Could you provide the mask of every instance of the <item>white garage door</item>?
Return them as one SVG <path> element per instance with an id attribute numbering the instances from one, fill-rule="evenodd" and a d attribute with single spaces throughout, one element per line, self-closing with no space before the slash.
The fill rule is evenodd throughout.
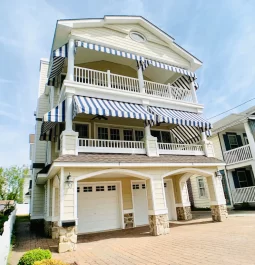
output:
<path id="1" fill-rule="evenodd" d="M 106 183 L 88 184 L 84 184 L 78 185 L 77 190 L 78 216 L 78 233 L 84 233 L 115 229 L 121 228 L 120 207 L 119 189 L 118 184 L 114 183 L 104 184 Z"/>

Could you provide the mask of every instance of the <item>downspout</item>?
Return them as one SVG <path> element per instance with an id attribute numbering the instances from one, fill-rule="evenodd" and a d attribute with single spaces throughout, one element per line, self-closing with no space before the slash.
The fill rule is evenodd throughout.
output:
<path id="1" fill-rule="evenodd" d="M 230 198 L 232 206 L 234 206 L 233 200 L 232 197 L 232 190 L 230 188 L 228 172 L 226 168 L 226 164 L 224 167 L 225 168 L 226 176 L 227 184 L 229 192 L 229 195 L 231 195 Z M 222 147 L 221 140 L 218 132 L 217 135 L 220 143 L 221 153 L 222 151 L 223 159 L 224 159 L 223 149 Z"/>

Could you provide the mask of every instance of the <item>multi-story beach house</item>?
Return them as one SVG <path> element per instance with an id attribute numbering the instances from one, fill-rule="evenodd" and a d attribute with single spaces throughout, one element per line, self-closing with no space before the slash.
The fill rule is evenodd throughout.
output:
<path id="1" fill-rule="evenodd" d="M 211 124 L 202 117 L 203 105 L 198 102 L 196 92 L 198 85 L 195 72 L 202 65 L 201 61 L 177 44 L 172 37 L 142 17 L 138 16 L 107 16 L 99 19 L 70 19 L 57 21 L 50 58 L 41 60 L 38 100 L 36 118 L 35 140 L 32 147 L 32 167 L 31 222 L 37 223 L 42 219 L 46 234 L 59 239 L 59 252 L 75 250 L 77 241 L 77 235 L 110 230 L 125 229 L 148 225 L 153 236 L 169 233 L 169 220 L 187 220 L 192 218 L 186 180 L 196 174 L 207 178 L 213 220 L 222 221 L 227 215 L 224 195 L 221 183 L 221 174 L 217 169 L 225 163 L 214 157 L 213 145 L 206 137 L 210 134 Z"/>

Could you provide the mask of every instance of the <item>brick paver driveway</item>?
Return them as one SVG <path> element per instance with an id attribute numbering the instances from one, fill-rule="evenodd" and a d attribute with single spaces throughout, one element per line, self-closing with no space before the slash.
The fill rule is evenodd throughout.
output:
<path id="1" fill-rule="evenodd" d="M 150 236 L 147 227 L 83 236 L 79 236 L 78 251 L 60 254 L 52 253 L 55 258 L 68 262 L 75 262 L 79 265 L 84 264 L 181 264 L 234 264 L 238 265 L 251 264 L 255 264 L 255 217 L 244 216 L 246 217 L 231 217 L 223 223 L 213 223 L 209 218 L 199 219 L 187 222 L 175 222 L 171 223 L 170 235 L 155 237 Z M 22 229 L 24 235 L 23 239 L 18 235 L 18 243 L 12 254 L 11 264 L 16 265 L 19 257 L 28 249 L 41 246 L 45 248 L 49 247 L 53 251 L 55 250 L 56 242 L 52 240 L 39 238 L 38 236 L 32 235 Z"/>

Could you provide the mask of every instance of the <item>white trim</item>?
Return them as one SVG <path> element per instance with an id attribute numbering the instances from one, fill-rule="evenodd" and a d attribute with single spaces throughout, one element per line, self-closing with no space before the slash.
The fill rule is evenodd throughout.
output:
<path id="1" fill-rule="evenodd" d="M 161 180 L 161 184 L 163 188 L 163 193 L 164 205 L 166 209 L 167 207 L 166 199 L 165 192 L 164 181 L 163 177 Z"/>
<path id="2" fill-rule="evenodd" d="M 121 181 L 104 181 L 86 182 L 78 182 L 78 178 L 75 178 L 74 183 L 75 181 L 77 186 L 80 185 L 88 185 L 101 183 L 105 184 L 109 184 L 113 183 L 118 185 L 119 191 L 119 198 L 120 216 L 120 220 L 121 228 L 123 229 L 125 228 L 124 221 L 124 217 L 123 202 L 122 189 L 122 185 Z M 77 201 L 76 208 L 76 213 L 78 208 L 78 203 Z M 77 213 L 77 225 L 79 219 Z M 105 231 L 109 231 L 111 230 L 107 230 Z M 112 229 L 115 230 L 117 229 Z M 96 231 L 99 232 L 101 231 Z M 75 189 L 77 190 L 77 188 Z M 77 195 L 77 191 L 76 192 Z"/>
<path id="3" fill-rule="evenodd" d="M 130 213 L 134 213 L 134 209 L 127 209 L 122 211 L 124 212 L 122 213 L 126 214 Z"/>
<path id="4" fill-rule="evenodd" d="M 148 214 L 151 215 L 155 215 L 168 214 L 168 209 L 167 208 L 165 209 L 152 210 L 148 210 Z"/>
<path id="5" fill-rule="evenodd" d="M 177 216 L 176 209 L 177 206 L 175 198 L 174 189 L 173 180 L 171 179 L 165 179 L 164 181 L 164 179 L 162 180 L 168 184 L 166 188 L 168 189 L 168 194 L 170 195 L 170 199 L 169 197 L 170 201 L 174 202 L 173 203 L 174 210 L 173 208 L 173 210 L 174 216 L 172 216 L 173 220 L 177 220 Z M 170 193 L 169 186 L 171 186 L 171 191 Z M 166 203 L 166 208 L 168 209 L 167 205 Z M 165 193 L 165 189 L 164 187 L 164 191 Z"/>
<path id="6" fill-rule="evenodd" d="M 64 169 L 62 166 L 60 174 L 60 187 L 59 191 L 60 199 L 59 203 L 60 203 L 59 220 L 59 226 L 62 226 L 62 223 L 61 223 L 63 219 L 64 215 Z"/>
<path id="7" fill-rule="evenodd" d="M 75 125 L 78 124 L 87 124 L 88 126 L 88 130 L 89 138 L 87 139 L 91 139 L 92 138 L 91 129 L 92 125 L 91 127 L 91 122 L 85 122 L 77 121 L 73 121 L 73 125 L 72 123 L 73 127 L 73 129 L 76 133 L 75 128 L 76 130 Z M 79 134 L 78 137 L 79 139 Z"/>
<path id="8" fill-rule="evenodd" d="M 52 218 L 53 218 L 57 217 L 55 215 L 55 189 L 57 188 L 52 185 Z"/>
<path id="9" fill-rule="evenodd" d="M 77 201 L 77 195 L 78 197 L 77 192 L 77 181 L 74 181 L 73 190 L 74 188 L 74 219 L 76 219 L 76 227 L 78 224 L 78 217 L 77 210 L 78 206 Z"/>
<path id="10" fill-rule="evenodd" d="M 134 227 L 136 227 L 135 216 L 136 216 L 135 211 L 134 201 L 133 188 L 133 183 L 140 183 L 145 184 L 146 195 L 147 205 L 148 203 L 147 189 L 147 185 L 146 180 L 132 180 L 130 181 L 131 189 L 132 197 L 133 213 Z M 147 225 L 146 223 L 145 225 Z"/>
<path id="11" fill-rule="evenodd" d="M 47 206 L 46 211 L 46 217 L 50 217 L 49 209 L 50 207 L 49 208 L 50 204 L 50 179 L 48 179 L 47 182 L 47 201 L 46 208 Z"/>

